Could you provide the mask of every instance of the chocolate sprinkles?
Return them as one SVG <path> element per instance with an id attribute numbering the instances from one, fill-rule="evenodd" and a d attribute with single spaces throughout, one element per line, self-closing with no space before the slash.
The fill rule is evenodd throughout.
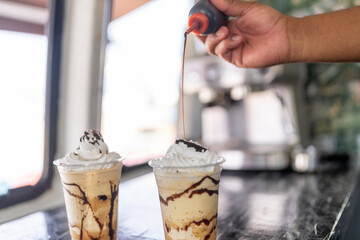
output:
<path id="1" fill-rule="evenodd" d="M 85 131 L 83 136 L 80 138 L 80 142 L 86 141 L 93 145 L 98 144 L 96 145 L 100 145 L 101 144 L 97 141 L 101 141 L 104 142 L 103 138 L 100 132 L 96 130 L 92 129 L 88 131 Z"/>

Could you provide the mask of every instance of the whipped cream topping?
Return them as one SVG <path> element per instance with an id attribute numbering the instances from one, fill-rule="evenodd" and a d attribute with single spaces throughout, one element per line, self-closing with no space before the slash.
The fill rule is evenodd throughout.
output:
<path id="1" fill-rule="evenodd" d="M 219 156 L 214 152 L 201 146 L 200 144 L 194 141 L 187 141 L 179 139 L 176 143 L 171 146 L 164 157 L 159 159 L 156 165 L 160 165 L 164 167 L 185 167 L 198 166 L 209 165 L 217 163 Z"/>
<path id="2" fill-rule="evenodd" d="M 68 165 L 81 164 L 104 163 L 114 161 L 121 158 L 119 154 L 115 152 L 109 152 L 108 147 L 103 138 L 100 132 L 95 130 L 89 130 L 84 132 L 84 135 L 80 139 L 79 147 L 73 152 L 68 153 L 64 158 L 60 160 L 60 164 L 62 163 Z"/>

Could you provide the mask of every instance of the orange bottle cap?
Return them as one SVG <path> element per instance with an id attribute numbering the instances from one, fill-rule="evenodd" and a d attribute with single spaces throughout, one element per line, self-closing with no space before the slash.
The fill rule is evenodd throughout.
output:
<path id="1" fill-rule="evenodd" d="M 209 21 L 208 17 L 204 14 L 200 12 L 197 12 L 195 13 L 189 17 L 188 24 L 189 29 L 192 28 L 197 25 L 192 31 L 193 33 L 198 34 L 196 35 L 202 34 L 206 31 L 209 25 Z"/>

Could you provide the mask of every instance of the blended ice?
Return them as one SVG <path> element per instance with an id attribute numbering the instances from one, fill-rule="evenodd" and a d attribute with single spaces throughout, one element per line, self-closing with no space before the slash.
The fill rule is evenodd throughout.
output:
<path id="1" fill-rule="evenodd" d="M 87 130 L 80 139 L 79 147 L 75 151 L 68 154 L 63 158 L 55 161 L 54 163 L 58 168 L 63 186 L 65 202 L 68 219 L 70 233 L 73 240 L 78 239 L 92 239 L 111 240 L 116 239 L 118 199 L 118 186 L 121 174 L 122 166 L 122 158 L 117 152 L 109 152 L 108 147 L 99 131 L 93 130 Z"/>
<path id="2" fill-rule="evenodd" d="M 217 231 L 217 221 L 218 193 L 221 170 L 221 164 L 224 160 L 214 152 L 207 149 L 196 142 L 179 139 L 168 150 L 164 157 L 152 160 L 150 164 L 153 168 L 157 183 L 162 214 L 164 231 L 166 240 L 215 240 Z"/>

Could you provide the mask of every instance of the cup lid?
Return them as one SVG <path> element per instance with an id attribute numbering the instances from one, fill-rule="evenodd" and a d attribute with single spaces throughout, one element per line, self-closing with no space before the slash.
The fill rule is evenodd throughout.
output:
<path id="1" fill-rule="evenodd" d="M 125 161 L 125 157 L 121 157 L 118 159 L 113 160 L 111 161 L 101 162 L 94 160 L 96 161 L 84 161 L 84 163 L 65 163 L 63 160 L 63 158 L 53 161 L 53 164 L 57 166 L 64 167 L 74 168 L 83 167 L 93 167 L 105 165 L 118 163 L 123 161 L 124 159 Z"/>
<path id="2" fill-rule="evenodd" d="M 177 169 L 182 169 L 201 168 L 212 167 L 218 165 L 219 165 L 225 162 L 227 160 L 223 157 L 219 156 L 216 161 L 216 162 L 208 164 L 204 164 L 187 166 L 170 166 L 164 165 L 162 161 L 161 160 L 165 157 L 161 157 L 153 159 L 148 162 L 149 166 L 153 167 L 154 168 L 158 168 Z"/>

